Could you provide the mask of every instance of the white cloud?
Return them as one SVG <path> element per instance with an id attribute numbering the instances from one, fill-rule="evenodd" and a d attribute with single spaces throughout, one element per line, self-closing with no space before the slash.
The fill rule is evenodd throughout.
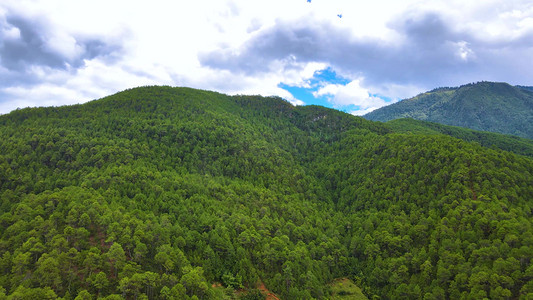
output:
<path id="1" fill-rule="evenodd" d="M 369 87 L 373 94 L 384 95 L 390 95 L 391 103 L 397 102 L 399 100 L 408 98 L 421 93 L 427 91 L 427 88 L 411 84 L 403 84 L 385 83 L 387 84 L 376 85 Z"/>
<path id="2" fill-rule="evenodd" d="M 309 88 L 311 87 L 309 81 L 314 75 L 318 71 L 323 70 L 327 68 L 327 64 L 323 63 L 312 62 L 310 63 L 300 63 L 298 68 L 294 68 L 290 70 L 280 70 L 280 74 L 284 75 L 281 80 L 283 83 L 292 86 L 302 87 Z"/>
<path id="3" fill-rule="evenodd" d="M 75 38 L 63 32 L 59 32 L 54 35 L 47 37 L 45 47 L 47 50 L 61 54 L 69 60 L 73 60 L 83 54 L 84 50 L 77 42 Z"/>
<path id="4" fill-rule="evenodd" d="M 18 28 L 10 26 L 7 26 L 2 29 L 2 37 L 5 39 L 9 39 L 16 40 L 20 39 L 20 31 Z"/>
<path id="5" fill-rule="evenodd" d="M 388 104 L 386 101 L 378 97 L 371 96 L 369 90 L 361 86 L 361 80 L 357 79 L 352 81 L 345 85 L 339 84 L 326 84 L 314 93 L 315 97 L 327 96 L 328 101 L 332 103 L 334 107 L 339 108 L 353 105 L 358 107 L 362 111 L 370 111 Z"/>
<path id="6" fill-rule="evenodd" d="M 475 54 L 473 50 L 470 49 L 467 42 L 465 41 L 461 41 L 455 43 L 457 50 L 456 54 L 464 61 L 470 60 L 475 58 Z"/>
<path id="7" fill-rule="evenodd" d="M 379 106 L 374 106 L 363 109 L 359 109 L 350 111 L 349 113 L 356 116 L 362 116 L 375 110 L 379 108 L 385 106 L 383 105 Z"/>
<path id="8" fill-rule="evenodd" d="M 53 67 L 32 66 L 18 73 L 12 69 L 25 67 L 24 58 L 6 63 L 10 56 L 0 57 L 0 114 L 13 108 L 44 103 L 60 104 L 92 100 L 136 85 L 155 84 L 183 85 L 233 94 L 279 95 L 296 104 L 302 103 L 285 90 L 278 87 L 280 82 L 296 87 L 307 87 L 315 71 L 329 67 L 352 81 L 345 86 L 325 84 L 319 92 L 329 97 L 336 107 L 349 104 L 368 110 L 384 104 L 383 100 L 370 96 L 377 94 L 396 100 L 442 85 L 456 85 L 484 79 L 529 85 L 533 75 L 531 58 L 533 23 L 533 3 L 527 0 L 485 1 L 445 0 L 373 1 L 334 0 L 326 1 L 237 1 L 227 0 L 185 1 L 155 0 L 150 2 L 118 0 L 73 1 L 69 0 L 4 0 L 0 5 L 0 49 L 5 41 L 21 38 L 21 29 L 11 23 L 10 16 L 19 16 L 29 20 L 42 20 L 33 26 L 46 26 L 41 30 L 35 29 L 35 34 L 46 33 L 46 50 L 55 54 L 40 59 L 56 66 L 66 62 L 71 66 L 60 70 Z M 212 65 L 201 60 L 209 53 Z"/>

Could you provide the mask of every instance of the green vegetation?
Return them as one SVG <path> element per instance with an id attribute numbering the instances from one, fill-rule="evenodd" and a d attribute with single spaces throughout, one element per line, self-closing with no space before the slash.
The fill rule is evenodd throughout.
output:
<path id="1" fill-rule="evenodd" d="M 369 299 L 508 299 L 533 297 L 533 202 L 533 159 L 442 134 L 404 133 L 388 124 L 377 123 L 318 106 L 294 107 L 282 99 L 253 96 L 232 96 L 185 88 L 145 87 L 133 89 L 79 106 L 22 109 L 0 117 L 0 299 L 205 299 L 231 299 L 240 294 L 244 299 L 261 299 L 259 282 L 282 299 L 328 299 L 336 292 L 335 278 L 351 278 Z"/>
<path id="2" fill-rule="evenodd" d="M 368 299 L 362 292 L 359 287 L 356 286 L 352 281 L 347 278 L 343 278 L 335 280 L 331 287 L 332 291 L 332 295 L 331 299 L 340 300 L 344 299 L 345 300 L 366 300 Z"/>
<path id="3" fill-rule="evenodd" d="M 419 95 L 379 109 L 367 114 L 364 117 L 370 120 L 383 122 L 401 118 L 411 118 L 478 130 L 509 134 L 533 140 L 533 90 L 529 87 L 514 87 L 506 83 L 480 82 L 475 84 L 470 84 L 455 88 L 440 88 Z"/>
<path id="4" fill-rule="evenodd" d="M 471 142 L 475 142 L 485 147 L 494 148 L 509 151 L 526 156 L 533 157 L 533 140 L 522 138 L 516 136 L 506 135 L 496 133 L 479 131 L 469 129 L 461 127 L 444 125 L 436 123 L 411 119 L 397 119 L 386 122 L 386 124 L 395 132 L 402 133 L 425 134 L 433 135 L 438 134 L 444 134 L 463 140 Z"/>
<path id="5" fill-rule="evenodd" d="M 533 86 L 523 86 L 517 85 L 516 87 L 526 90 L 531 91 L 533 91 Z"/>

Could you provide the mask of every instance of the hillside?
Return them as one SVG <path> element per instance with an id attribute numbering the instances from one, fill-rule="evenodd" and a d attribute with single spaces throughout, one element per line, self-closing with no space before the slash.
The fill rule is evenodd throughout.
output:
<path id="1" fill-rule="evenodd" d="M 402 118 L 409 118 L 468 128 L 477 130 L 494 132 L 513 135 L 526 138 L 533 139 L 533 92 L 527 87 L 514 87 L 506 83 L 481 82 L 474 84 L 470 84 L 455 88 L 442 88 L 421 94 L 413 98 L 404 100 L 368 113 L 364 117 L 369 120 L 386 122 L 390 120 Z"/>
<path id="2" fill-rule="evenodd" d="M 484 147 L 493 148 L 509 151 L 526 156 L 533 157 L 533 140 L 522 138 L 515 136 L 489 132 L 472 130 L 467 128 L 446 125 L 430 122 L 406 118 L 404 119 L 397 119 L 386 122 L 386 125 L 391 128 L 394 132 L 403 133 L 423 134 L 436 135 L 445 134 L 465 141 L 478 143 Z"/>
<path id="3" fill-rule="evenodd" d="M 263 299 L 265 289 L 283 299 L 325 299 L 361 290 L 368 298 L 400 299 L 523 298 L 533 296 L 533 219 L 533 159 L 442 134 L 406 133 L 388 124 L 373 122 L 331 109 L 316 106 L 296 107 L 281 99 L 252 96 L 232 96 L 186 88 L 146 87 L 132 89 L 78 106 L 22 109 L 0 117 L 0 298 L 17 299 L 230 299 Z"/>
<path id="4" fill-rule="evenodd" d="M 533 86 L 516 86 L 518 87 L 525 90 L 532 91 L 533 91 Z"/>

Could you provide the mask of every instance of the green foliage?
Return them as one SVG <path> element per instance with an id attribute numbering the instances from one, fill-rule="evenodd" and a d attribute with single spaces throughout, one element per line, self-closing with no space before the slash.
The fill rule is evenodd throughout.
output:
<path id="1" fill-rule="evenodd" d="M 533 92 L 530 87 L 515 87 L 505 83 L 481 82 L 473 84 L 469 84 L 456 88 L 440 88 L 399 102 L 379 109 L 365 115 L 366 119 L 383 122 L 401 118 L 409 118 L 434 122 L 448 125 L 459 126 L 473 129 L 514 135 L 524 138 L 533 139 Z"/>
<path id="2" fill-rule="evenodd" d="M 489 132 L 478 131 L 460 127 L 444 125 L 436 123 L 411 119 L 397 119 L 389 121 L 386 123 L 394 132 L 403 133 L 426 134 L 432 135 L 439 134 L 445 134 L 465 141 L 478 143 L 484 147 L 495 148 L 516 153 L 517 154 L 533 157 L 533 140 L 522 138 L 515 136 L 501 134 Z"/>
<path id="3" fill-rule="evenodd" d="M 257 289 L 253 289 L 249 291 L 244 295 L 239 298 L 241 300 L 262 300 L 266 299 L 265 295 L 263 295 L 261 291 Z"/>
<path id="4" fill-rule="evenodd" d="M 250 297 L 262 297 L 255 290 L 260 282 L 283 299 L 330 299 L 334 278 L 352 278 L 368 298 L 410 299 L 526 298 L 533 294 L 532 159 L 500 148 L 528 155 L 520 150 L 505 148 L 506 139 L 498 135 L 490 145 L 468 137 L 479 133 L 451 131 L 443 135 L 440 127 L 420 126 L 433 132 L 406 131 L 390 124 L 375 123 L 337 111 L 316 106 L 294 107 L 282 99 L 253 96 L 231 96 L 184 88 L 148 87 L 129 90 L 82 105 L 17 110 L 0 118 L 0 296 L 10 299 L 98 298 L 107 299 L 209 299 L 232 298 L 231 289 L 244 288 Z M 526 151 L 529 143 L 520 140 Z M 225 287 L 212 287 L 218 281 Z"/>
<path id="5" fill-rule="evenodd" d="M 224 282 L 225 286 L 235 289 L 244 288 L 244 287 L 242 284 L 242 276 L 238 275 L 234 276 L 229 273 L 225 273 L 222 277 L 222 281 Z"/>
<path id="6" fill-rule="evenodd" d="M 331 285 L 332 295 L 332 299 L 342 299 L 363 300 L 369 299 L 362 293 L 361 289 L 354 284 L 354 282 L 346 278 L 342 278 L 344 279 L 340 279 L 333 281 L 335 282 Z"/>

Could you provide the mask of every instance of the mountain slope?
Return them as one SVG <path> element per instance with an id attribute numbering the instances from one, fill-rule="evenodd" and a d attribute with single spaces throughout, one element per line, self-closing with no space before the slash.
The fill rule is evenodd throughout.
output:
<path id="1" fill-rule="evenodd" d="M 390 127 L 394 132 L 403 133 L 426 134 L 432 135 L 439 134 L 444 134 L 463 140 L 470 142 L 475 142 L 485 147 L 494 148 L 509 151 L 526 156 L 533 157 L 533 140 L 522 138 L 515 136 L 489 132 L 472 130 L 467 128 L 440 124 L 431 122 L 406 118 L 404 119 L 397 119 L 386 122 L 386 125 Z"/>
<path id="2" fill-rule="evenodd" d="M 474 84 L 470 84 L 455 88 L 440 88 L 399 102 L 379 109 L 364 116 L 365 118 L 375 121 L 386 121 L 401 118 L 410 118 L 469 128 L 477 130 L 503 133 L 533 139 L 533 92 L 524 88 L 514 87 L 505 83 L 482 82 Z"/>
<path id="3" fill-rule="evenodd" d="M 533 91 L 533 86 L 516 86 L 519 88 L 529 91 Z"/>
<path id="4" fill-rule="evenodd" d="M 283 299 L 330 299 L 332 282 L 338 278 L 351 278 L 368 297 L 397 298 L 516 298 L 533 293 L 533 231 L 531 201 L 533 194 L 533 159 L 440 134 L 405 134 L 392 127 L 319 106 L 295 107 L 282 99 L 253 96 L 232 96 L 185 88 L 145 87 L 128 90 L 87 104 L 64 107 L 22 109 L 0 117 L 0 297 L 7 295 L 14 299 L 92 298 L 209 299 L 231 299 L 235 297 L 261 297 L 257 287 L 264 285 Z"/>

